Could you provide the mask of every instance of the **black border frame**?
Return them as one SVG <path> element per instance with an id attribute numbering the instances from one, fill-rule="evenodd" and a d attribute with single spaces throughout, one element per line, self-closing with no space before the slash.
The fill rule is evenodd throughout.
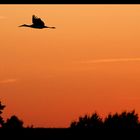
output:
<path id="1" fill-rule="evenodd" d="M 140 4 L 140 0 L 138 3 L 138 0 L 130 0 L 132 1 L 128 0 L 130 1 L 126 0 L 128 1 L 124 0 L 0 0 L 0 4 Z"/>

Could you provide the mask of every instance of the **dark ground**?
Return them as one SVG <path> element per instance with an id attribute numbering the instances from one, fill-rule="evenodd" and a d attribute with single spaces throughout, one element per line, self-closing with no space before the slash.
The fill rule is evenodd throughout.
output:
<path id="1" fill-rule="evenodd" d="M 140 139 L 140 130 L 131 129 L 125 130 L 97 130 L 77 129 L 59 128 L 49 129 L 51 128 L 34 128 L 30 129 L 24 128 L 26 129 L 0 129 L 0 140 L 7 140 L 7 139 L 11 140 L 15 140 L 15 139 L 19 140 L 23 139 L 26 140 L 30 139 L 32 140 L 36 139 L 41 140 L 69 140 L 67 139 L 74 140 L 78 140 L 82 139 L 89 140 L 100 140 L 98 139 L 105 140 L 122 140 L 120 139 L 128 140 L 126 139 L 135 140 Z"/>

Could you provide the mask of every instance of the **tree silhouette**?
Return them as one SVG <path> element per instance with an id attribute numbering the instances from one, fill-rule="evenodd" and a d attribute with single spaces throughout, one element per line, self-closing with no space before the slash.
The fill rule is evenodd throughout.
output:
<path id="1" fill-rule="evenodd" d="M 15 129 L 23 128 L 23 121 L 19 119 L 18 118 L 18 117 L 14 115 L 9 118 L 11 119 L 7 119 L 6 123 L 4 123 L 3 128 L 17 128 Z"/>
<path id="2" fill-rule="evenodd" d="M 5 107 L 5 105 L 2 105 L 0 100 L 0 127 L 2 127 L 4 123 L 4 121 L 1 115 L 3 110 Z"/>
<path id="3" fill-rule="evenodd" d="M 90 128 L 94 129 L 97 128 L 114 129 L 125 129 L 136 128 L 140 128 L 139 126 L 140 126 L 138 118 L 138 114 L 134 112 L 136 111 L 134 110 L 133 110 L 129 112 L 124 111 L 120 114 L 116 113 L 112 115 L 110 113 L 104 120 L 104 122 L 102 118 L 101 119 L 97 113 L 93 113 L 92 116 L 85 115 L 84 117 L 79 117 L 79 120 L 78 121 L 74 121 L 70 124 L 70 128 Z"/>
<path id="4" fill-rule="evenodd" d="M 8 119 L 7 119 L 6 123 L 4 120 L 1 115 L 3 112 L 4 107 L 5 109 L 5 105 L 2 105 L 0 100 L 0 127 L 3 128 L 23 128 L 23 121 L 18 118 L 18 117 L 14 115 L 12 116 Z"/>
<path id="5" fill-rule="evenodd" d="M 130 111 L 132 112 L 127 112 L 125 111 L 120 114 L 116 113 L 113 115 L 109 114 L 105 119 L 104 124 L 105 128 L 138 128 L 139 124 L 138 118 L 138 114 L 135 113 L 135 110 Z"/>
<path id="6" fill-rule="evenodd" d="M 74 121 L 71 123 L 70 128 L 92 128 L 93 129 L 98 128 L 102 128 L 103 123 L 102 120 L 96 112 L 94 113 L 90 116 L 86 115 L 83 117 L 79 117 L 79 121 L 78 122 Z"/>

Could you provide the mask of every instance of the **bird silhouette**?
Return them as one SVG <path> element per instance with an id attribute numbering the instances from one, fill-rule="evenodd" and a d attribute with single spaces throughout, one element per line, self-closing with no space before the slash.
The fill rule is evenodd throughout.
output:
<path id="1" fill-rule="evenodd" d="M 40 29 L 46 28 L 50 28 L 55 29 L 55 27 L 53 27 L 45 26 L 45 24 L 41 19 L 41 18 L 36 17 L 38 16 L 33 15 L 32 18 L 32 24 L 30 25 L 25 24 L 18 26 L 21 27 L 28 27 Z"/>

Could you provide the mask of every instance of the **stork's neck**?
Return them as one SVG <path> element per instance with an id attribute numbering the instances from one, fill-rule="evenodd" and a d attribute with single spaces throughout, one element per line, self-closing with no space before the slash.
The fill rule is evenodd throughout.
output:
<path id="1" fill-rule="evenodd" d="M 19 27 L 31 27 L 31 25 L 24 24 Z"/>

